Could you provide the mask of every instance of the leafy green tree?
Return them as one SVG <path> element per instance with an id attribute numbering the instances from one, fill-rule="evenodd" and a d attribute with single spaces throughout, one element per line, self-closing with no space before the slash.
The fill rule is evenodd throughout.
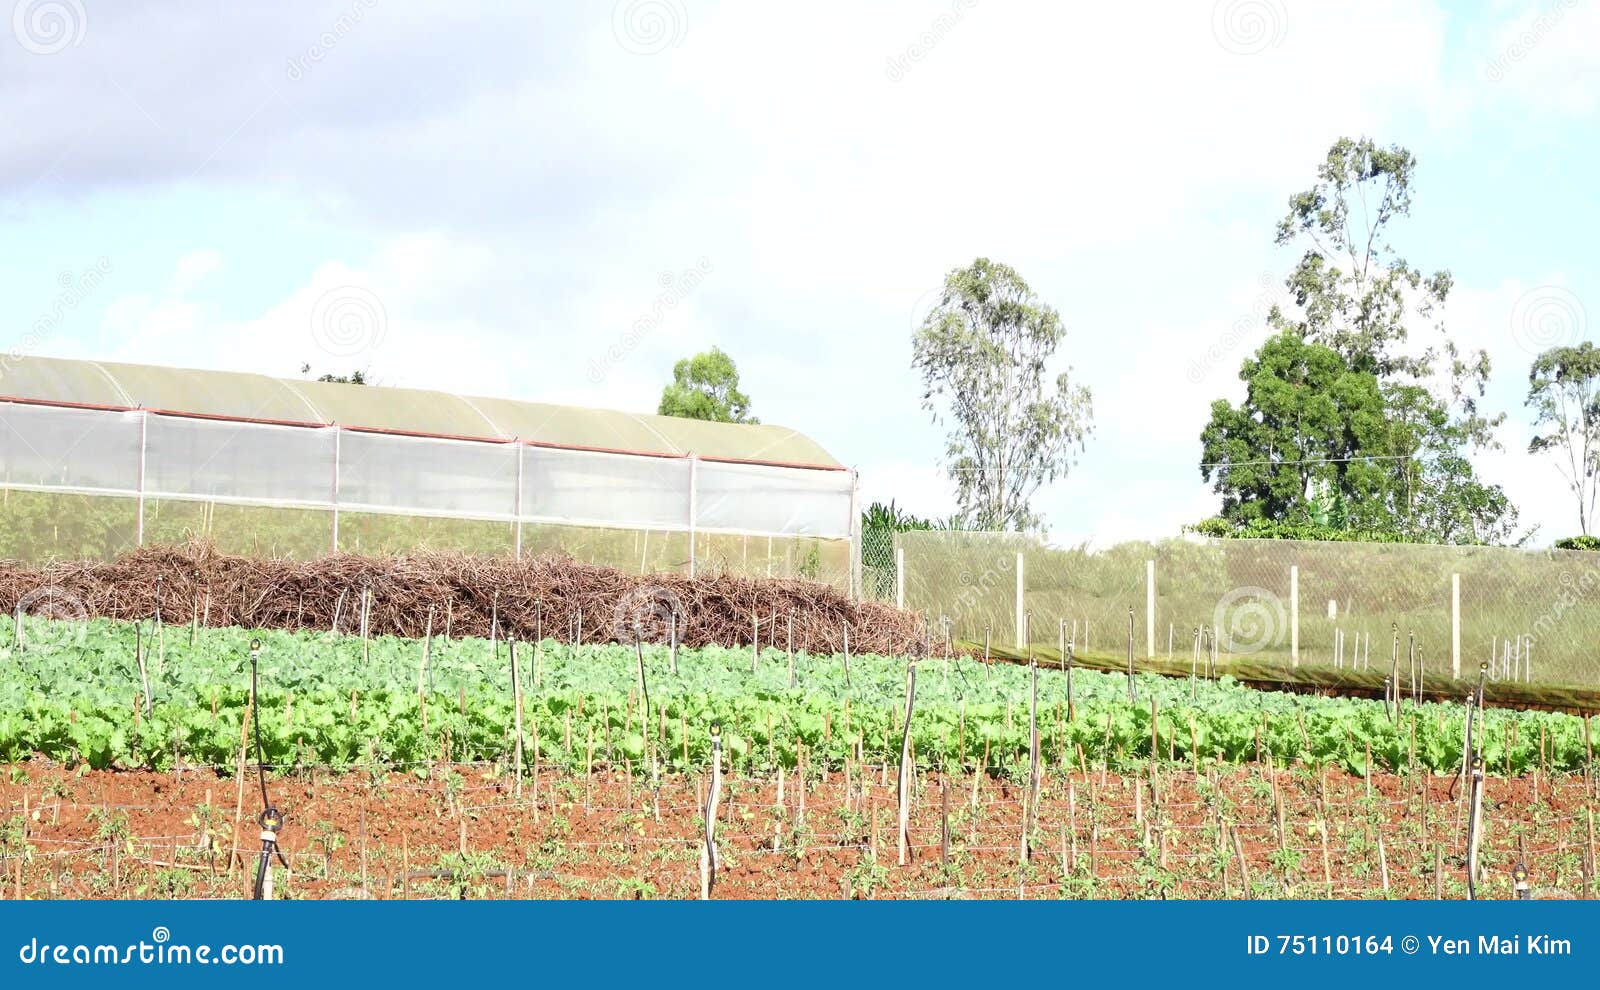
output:
<path id="1" fill-rule="evenodd" d="M 1534 428 L 1536 432 L 1528 447 L 1530 453 L 1550 451 L 1557 455 L 1557 464 L 1577 502 L 1580 532 L 1587 537 L 1594 519 L 1596 493 L 1600 486 L 1600 350 L 1587 340 L 1577 346 L 1553 348 L 1540 354 L 1531 365 L 1526 404 L 1535 410 Z"/>
<path id="2" fill-rule="evenodd" d="M 1486 417 L 1478 408 L 1491 367 L 1485 351 L 1463 354 L 1446 334 L 1441 313 L 1453 282 L 1448 270 L 1426 274 L 1391 247 L 1392 223 L 1410 214 L 1416 158 L 1403 148 L 1343 137 L 1332 145 L 1311 187 L 1291 197 L 1288 212 L 1277 226 L 1276 243 L 1303 250 L 1285 283 L 1296 301 L 1292 313 L 1274 305 L 1267 320 L 1278 335 L 1241 371 L 1253 394 L 1239 410 L 1218 402 L 1204 434 L 1203 474 L 1224 497 L 1223 518 L 1238 524 L 1259 519 L 1296 525 L 1312 521 L 1318 505 L 1330 524 L 1436 542 L 1500 542 L 1510 538 L 1518 514 L 1501 489 L 1478 480 L 1468 453 L 1497 446 L 1492 433 L 1505 416 Z M 1412 339 L 1418 323 L 1437 331 L 1442 347 Z M 1291 383 L 1302 389 L 1336 388 L 1321 399 L 1284 391 Z M 1286 335 L 1323 351 L 1299 351 Z M 1252 442 L 1265 443 L 1258 457 L 1246 456 Z"/>
<path id="3" fill-rule="evenodd" d="M 1048 367 L 1067 334 L 1056 310 L 1040 300 L 1017 272 L 1006 265 L 978 257 L 970 266 L 949 272 L 940 299 L 913 337 L 913 367 L 921 373 L 924 385 L 923 403 L 937 422 L 948 422 L 946 465 L 955 484 L 961 524 L 971 528 L 1026 531 L 1040 528 L 1042 520 L 1031 508 L 1031 499 L 1041 485 L 1066 475 L 1092 428 L 1092 403 L 1088 388 L 1072 384 L 1068 369 L 1051 374 Z"/>
<path id="4" fill-rule="evenodd" d="M 749 414 L 750 400 L 739 388 L 738 371 L 732 359 L 720 349 L 714 347 L 709 351 L 678 361 L 674 368 L 674 381 L 664 389 L 658 410 L 661 415 L 721 422 L 747 423 L 754 424 L 760 421 Z"/>
<path id="5" fill-rule="evenodd" d="M 1357 370 L 1333 348 L 1306 340 L 1290 329 L 1269 339 L 1241 368 L 1248 395 L 1237 408 L 1224 399 L 1213 403 L 1211 420 L 1202 432 L 1202 475 L 1223 498 L 1221 522 L 1260 536 L 1272 531 L 1339 530 L 1368 534 L 1389 533 L 1402 540 L 1447 543 L 1504 542 L 1517 516 L 1500 488 L 1479 483 L 1461 450 L 1466 444 L 1464 429 L 1423 386 L 1382 381 L 1370 370 Z"/>
<path id="6" fill-rule="evenodd" d="M 1237 407 L 1222 399 L 1213 402 L 1211 420 L 1202 433 L 1203 454 L 1202 475 L 1223 498 L 1222 517 L 1240 525 L 1259 519 L 1311 523 L 1314 497 L 1324 492 L 1336 492 L 1341 505 L 1366 502 L 1384 484 L 1386 470 L 1365 459 L 1385 452 L 1385 418 L 1381 391 L 1374 373 L 1354 370 L 1336 351 L 1287 331 L 1270 338 L 1256 354 L 1245 361 L 1239 376 L 1247 383 L 1246 400 Z"/>

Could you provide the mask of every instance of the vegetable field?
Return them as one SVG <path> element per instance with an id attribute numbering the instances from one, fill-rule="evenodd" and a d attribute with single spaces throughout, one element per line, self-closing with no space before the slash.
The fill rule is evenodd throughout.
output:
<path id="1" fill-rule="evenodd" d="M 1257 691 L 1230 681 L 923 658 L 736 648 L 391 637 L 24 618 L 0 642 L 0 759 L 10 767 L 0 801 L 5 875 L 13 892 L 120 896 L 237 895 L 253 832 L 259 762 L 285 816 L 286 896 L 696 896 L 708 794 L 718 780 L 716 896 L 1461 896 L 1467 855 L 1467 705 L 1335 698 Z M 1477 896 L 1504 895 L 1512 862 L 1525 862 L 1546 886 L 1593 890 L 1593 720 L 1567 714 L 1489 709 L 1471 723 L 1486 777 Z M 260 685 L 252 707 L 249 668 L 254 644 Z"/>

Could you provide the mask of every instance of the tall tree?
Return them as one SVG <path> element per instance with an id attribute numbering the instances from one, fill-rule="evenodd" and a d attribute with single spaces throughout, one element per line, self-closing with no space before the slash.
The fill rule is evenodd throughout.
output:
<path id="1" fill-rule="evenodd" d="M 1066 333 L 1056 310 L 1040 300 L 1016 271 L 1006 265 L 978 257 L 970 266 L 949 272 L 939 301 L 913 336 L 913 367 L 921 373 L 925 389 L 922 402 L 938 423 L 948 423 L 946 465 L 957 491 L 958 523 L 968 528 L 1030 530 L 1041 528 L 1041 519 L 1030 503 L 1040 486 L 1066 475 L 1092 428 L 1092 404 L 1089 389 L 1072 384 L 1068 369 L 1050 373 L 1049 366 Z"/>
<path id="2" fill-rule="evenodd" d="M 708 351 L 678 361 L 674 368 L 674 380 L 663 391 L 658 410 L 661 415 L 704 420 L 754 424 L 760 421 L 749 414 L 750 400 L 739 388 L 739 377 L 735 363 L 726 353 L 715 347 Z"/>
<path id="3" fill-rule="evenodd" d="M 1539 355 L 1531 366 L 1526 404 L 1535 410 L 1534 428 L 1536 433 L 1528 448 L 1530 454 L 1549 450 L 1557 455 L 1557 464 L 1576 500 L 1581 534 L 1589 535 L 1595 512 L 1596 493 L 1600 486 L 1600 349 L 1586 341 L 1577 346 L 1552 348 Z"/>
<path id="4" fill-rule="evenodd" d="M 1441 313 L 1453 281 L 1445 269 L 1426 275 L 1391 246 L 1393 222 L 1410 214 L 1416 161 L 1407 149 L 1345 138 L 1333 143 L 1310 188 L 1294 195 L 1275 233 L 1278 245 L 1303 249 L 1285 284 L 1296 302 L 1292 313 L 1275 305 L 1268 323 L 1281 336 L 1246 364 L 1241 376 L 1251 382 L 1295 352 L 1283 334 L 1327 351 L 1314 361 L 1327 382 L 1365 375 L 1376 388 L 1376 407 L 1369 388 L 1361 405 L 1319 404 L 1297 399 L 1302 416 L 1312 410 L 1349 418 L 1341 426 L 1320 417 L 1273 421 L 1284 435 L 1306 430 L 1300 445 L 1311 451 L 1339 450 L 1348 467 L 1318 470 L 1278 452 L 1249 466 L 1268 480 L 1233 471 L 1240 459 L 1216 442 L 1267 429 L 1264 422 L 1244 422 L 1272 412 L 1261 404 L 1271 393 L 1254 396 L 1239 411 L 1220 403 L 1204 435 L 1203 475 L 1224 495 L 1224 517 L 1239 521 L 1303 522 L 1313 507 L 1312 490 L 1339 503 L 1338 517 L 1355 529 L 1435 542 L 1497 542 L 1509 538 L 1518 514 L 1501 489 L 1478 479 L 1468 454 L 1497 446 L 1492 433 L 1505 416 L 1485 417 L 1478 406 L 1491 367 L 1485 351 L 1463 354 L 1446 334 Z M 1432 342 L 1414 339 L 1416 325 L 1430 326 L 1440 335 Z"/>

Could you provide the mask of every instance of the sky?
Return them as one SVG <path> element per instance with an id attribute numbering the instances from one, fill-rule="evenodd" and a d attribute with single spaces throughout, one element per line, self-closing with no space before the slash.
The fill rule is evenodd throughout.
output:
<path id="1" fill-rule="evenodd" d="M 1243 0 L 1091 5 L 959 0 L 788 5 L 662 0 L 527 4 L 284 0 L 270 4 L 5 0 L 12 17 L 0 30 L 0 350 L 299 376 L 361 369 L 380 383 L 653 413 L 675 360 L 716 345 L 734 357 L 756 416 L 806 433 L 860 473 L 862 496 L 938 516 L 954 509 L 953 488 L 940 468 L 944 431 L 922 407 L 910 338 L 949 270 L 985 256 L 1014 266 L 1068 327 L 1057 363 L 1093 392 L 1095 429 L 1075 467 L 1035 498 L 1056 543 L 1168 537 L 1219 507 L 1200 475 L 1200 434 L 1213 399 L 1243 397 L 1238 365 L 1267 337 L 1263 320 L 1295 258 L 1273 243 L 1274 226 L 1336 138 L 1366 136 L 1417 155 L 1414 210 L 1395 230 L 1395 247 L 1417 267 L 1454 273 L 1445 325 L 1460 345 L 1487 348 L 1493 367 L 1486 409 L 1506 413 L 1498 450 L 1475 458 L 1482 476 L 1505 487 L 1538 545 L 1577 531 L 1576 510 L 1550 455 L 1528 456 L 1527 365 L 1542 348 L 1593 338 L 1600 321 L 1600 198 L 1594 186 L 1600 138 L 1600 2 L 1454 4 Z"/>

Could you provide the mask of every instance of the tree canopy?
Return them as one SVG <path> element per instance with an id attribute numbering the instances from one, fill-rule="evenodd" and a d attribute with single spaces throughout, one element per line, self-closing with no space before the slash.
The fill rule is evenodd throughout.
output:
<path id="1" fill-rule="evenodd" d="M 755 424 L 760 421 L 750 414 L 750 400 L 739 388 L 739 375 L 734 361 L 720 349 L 714 347 L 708 351 L 678 361 L 674 367 L 673 380 L 663 391 L 658 410 L 661 415 L 712 421 Z"/>

